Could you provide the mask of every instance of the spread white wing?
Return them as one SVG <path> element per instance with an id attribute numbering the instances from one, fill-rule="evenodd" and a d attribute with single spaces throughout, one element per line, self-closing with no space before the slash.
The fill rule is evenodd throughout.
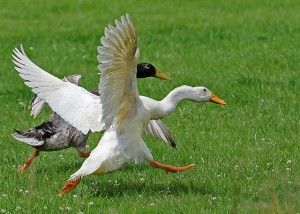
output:
<path id="1" fill-rule="evenodd" d="M 45 100 L 54 112 L 58 113 L 61 117 L 79 130 L 86 134 L 87 134 L 89 130 L 94 131 L 99 131 L 103 130 L 103 125 L 101 122 L 102 109 L 99 97 L 92 94 L 83 88 L 66 81 L 64 81 L 52 75 L 35 65 L 26 55 L 21 45 L 21 51 L 14 49 L 13 61 L 15 65 L 15 69 L 19 72 L 20 77 L 24 79 L 26 85 L 30 87 L 35 94 L 41 99 Z"/>
<path id="2" fill-rule="evenodd" d="M 33 99 L 31 101 L 28 107 L 30 110 L 31 108 L 31 114 L 29 114 L 35 118 L 37 117 L 43 108 L 46 104 L 45 100 L 42 99 L 36 95 L 35 95 Z M 62 80 L 66 81 L 66 80 L 74 84 L 78 85 L 78 83 L 81 77 L 82 76 L 78 74 L 74 74 L 63 78 Z"/>
<path id="3" fill-rule="evenodd" d="M 126 15 L 121 17 L 121 21 L 117 20 L 115 21 L 116 27 L 109 25 L 105 29 L 105 35 L 101 39 L 102 46 L 98 46 L 98 61 L 103 64 L 99 64 L 98 68 L 101 74 L 100 85 L 100 97 L 102 105 L 103 115 L 102 119 L 106 127 L 110 127 L 112 125 L 116 125 L 116 126 L 126 119 L 135 115 L 139 98 L 137 87 L 136 76 L 139 53 L 137 46 L 137 40 L 135 30 L 131 21 L 129 14 Z"/>

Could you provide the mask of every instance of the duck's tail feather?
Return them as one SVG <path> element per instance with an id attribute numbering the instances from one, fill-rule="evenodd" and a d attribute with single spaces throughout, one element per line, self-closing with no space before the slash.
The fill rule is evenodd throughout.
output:
<path id="1" fill-rule="evenodd" d="M 15 139 L 19 141 L 27 144 L 33 146 L 39 146 L 45 143 L 43 142 L 45 141 L 41 141 L 37 139 L 34 135 L 34 131 L 33 133 L 32 130 L 27 131 L 23 131 L 17 130 L 15 128 L 15 133 L 11 134 Z"/>

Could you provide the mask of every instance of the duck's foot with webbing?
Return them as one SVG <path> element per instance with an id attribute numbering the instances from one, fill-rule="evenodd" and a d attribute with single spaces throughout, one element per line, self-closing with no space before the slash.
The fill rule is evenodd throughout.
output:
<path id="1" fill-rule="evenodd" d="M 69 182 L 65 184 L 65 185 L 62 189 L 60 194 L 56 195 L 56 198 L 60 198 L 61 197 L 65 194 L 71 191 L 78 185 L 81 180 L 81 178 L 77 178 L 76 180 L 69 181 Z"/>
<path id="2" fill-rule="evenodd" d="M 191 168 L 196 165 L 195 164 L 191 164 L 187 166 L 175 166 L 163 164 L 159 163 L 155 161 L 149 161 L 150 165 L 156 168 L 160 168 L 165 170 L 167 173 L 170 172 L 175 173 L 186 170 Z"/>

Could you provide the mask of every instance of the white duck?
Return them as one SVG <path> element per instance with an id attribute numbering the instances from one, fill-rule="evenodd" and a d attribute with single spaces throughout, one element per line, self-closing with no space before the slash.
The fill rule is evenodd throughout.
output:
<path id="1" fill-rule="evenodd" d="M 169 93 L 166 98 L 161 101 L 156 101 L 149 98 L 139 96 L 137 88 L 136 73 L 136 67 L 138 63 L 139 55 L 135 30 L 128 14 L 121 17 L 121 21 L 115 20 L 116 27 L 109 25 L 105 29 L 105 35 L 101 39 L 102 46 L 98 47 L 99 56 L 97 60 L 101 63 L 98 67 L 101 74 L 100 85 L 99 89 L 101 102 L 82 88 L 64 82 L 39 69 L 33 67 L 15 50 L 16 55 L 15 60 L 16 68 L 19 72 L 21 77 L 26 80 L 25 84 L 32 88 L 32 91 L 47 102 L 53 110 L 59 114 L 66 120 L 83 132 L 96 131 L 105 127 L 106 131 L 95 149 L 91 152 L 90 156 L 86 159 L 79 170 L 69 177 L 69 181 L 63 188 L 61 192 L 57 197 L 59 197 L 75 188 L 84 176 L 92 174 L 101 174 L 113 171 L 119 169 L 122 165 L 131 160 L 137 163 L 146 160 L 154 167 L 163 169 L 169 172 L 177 172 L 192 168 L 194 164 L 183 167 L 179 167 L 161 164 L 155 161 L 151 153 L 142 138 L 142 130 L 149 122 L 151 118 L 156 119 L 165 117 L 176 108 L 177 104 L 182 100 L 188 100 L 196 102 L 212 101 L 221 104 L 227 104 L 215 96 L 206 87 L 198 87 L 182 86 L 175 89 Z"/>

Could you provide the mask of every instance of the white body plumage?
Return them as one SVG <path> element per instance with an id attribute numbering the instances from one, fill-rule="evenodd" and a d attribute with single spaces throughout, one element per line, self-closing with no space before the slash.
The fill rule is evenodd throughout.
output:
<path id="1" fill-rule="evenodd" d="M 127 163 L 129 161 L 134 161 L 136 164 L 145 160 L 152 161 L 153 159 L 152 155 L 149 149 L 143 140 L 141 136 L 145 125 L 149 122 L 150 118 L 149 111 L 145 109 L 142 103 L 140 104 L 134 118 L 129 121 L 125 121 L 116 128 L 112 127 L 105 132 L 97 146 L 91 153 L 89 157 L 85 161 L 77 172 L 70 176 L 70 180 L 75 180 L 81 177 L 91 174 L 100 174 L 110 172 L 117 169 L 121 168 L 123 164 Z"/>

